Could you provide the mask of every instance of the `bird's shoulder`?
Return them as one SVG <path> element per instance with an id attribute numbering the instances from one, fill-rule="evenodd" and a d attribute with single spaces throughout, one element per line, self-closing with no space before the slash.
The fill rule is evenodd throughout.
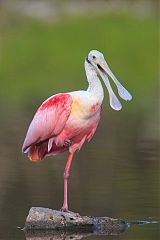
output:
<path id="1" fill-rule="evenodd" d="M 66 107 L 64 108 L 71 106 L 73 100 L 72 99 L 71 95 L 67 93 L 61 93 L 53 95 L 48 98 L 42 103 L 38 109 L 38 111 L 49 110 L 50 108 L 54 108 L 59 107 L 57 108 Z"/>

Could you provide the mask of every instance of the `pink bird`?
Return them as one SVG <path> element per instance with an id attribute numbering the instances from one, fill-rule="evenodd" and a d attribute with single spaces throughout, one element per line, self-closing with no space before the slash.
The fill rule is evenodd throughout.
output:
<path id="1" fill-rule="evenodd" d="M 132 98 L 131 94 L 123 87 L 113 74 L 105 60 L 103 54 L 96 50 L 91 50 L 85 60 L 85 68 L 87 79 L 89 85 L 87 90 L 83 90 L 65 93 L 60 93 L 52 96 L 42 103 L 42 104 L 38 109 L 29 127 L 22 149 L 23 152 L 28 154 L 29 159 L 33 161 L 40 161 L 46 156 L 61 154 L 67 151 L 69 152 L 68 160 L 64 172 L 64 198 L 63 205 L 61 209 L 63 211 L 68 211 L 68 178 L 73 156 L 75 152 L 80 150 L 85 141 L 90 141 L 94 134 L 101 118 L 102 110 L 102 103 L 104 96 L 103 89 L 98 74 L 102 78 L 109 92 L 109 96 L 110 106 L 117 111 L 121 109 L 122 106 L 112 89 L 107 75 L 109 75 L 117 86 L 118 93 L 121 98 L 129 102 Z"/>

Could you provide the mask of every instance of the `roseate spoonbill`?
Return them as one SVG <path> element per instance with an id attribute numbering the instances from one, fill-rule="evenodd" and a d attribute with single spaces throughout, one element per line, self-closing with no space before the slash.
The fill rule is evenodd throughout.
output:
<path id="1" fill-rule="evenodd" d="M 23 152 L 28 154 L 29 159 L 33 161 L 40 161 L 46 156 L 59 154 L 68 151 L 69 153 L 68 160 L 64 172 L 64 201 L 61 210 L 64 211 L 68 211 L 68 202 L 67 198 L 68 186 L 68 178 L 73 156 L 76 150 L 80 150 L 85 140 L 90 141 L 95 132 L 101 117 L 102 109 L 102 103 L 104 96 L 103 88 L 99 79 L 98 74 L 102 78 L 108 90 L 110 105 L 114 110 L 120 110 L 122 106 L 112 89 L 107 74 L 111 77 L 117 88 L 119 96 L 126 101 L 130 101 L 132 98 L 131 94 L 123 87 L 113 74 L 105 60 L 103 54 L 96 50 L 91 50 L 85 60 L 85 68 L 87 79 L 89 85 L 87 90 L 83 90 L 65 93 L 60 93 L 52 96 L 42 103 L 42 104 L 38 109 L 29 127 L 22 149 Z"/>

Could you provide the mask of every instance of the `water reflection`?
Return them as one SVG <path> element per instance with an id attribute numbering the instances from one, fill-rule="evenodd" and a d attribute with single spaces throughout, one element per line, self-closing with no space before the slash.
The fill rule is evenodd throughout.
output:
<path id="1" fill-rule="evenodd" d="M 86 233 L 80 234 L 77 233 L 71 234 L 64 232 L 65 233 L 61 232 L 62 233 L 58 232 L 37 232 L 33 233 L 33 231 L 31 234 L 31 232 L 27 234 L 26 235 L 26 240 L 67 240 L 71 239 L 74 240 L 78 240 L 82 239 L 86 237 L 92 236 L 92 234 L 84 234 Z"/>
<path id="2" fill-rule="evenodd" d="M 102 234 L 95 233 L 81 232 L 76 232 L 58 231 L 27 231 L 29 232 L 25 232 L 25 234 L 26 240 L 67 240 L 71 239 L 76 240 L 82 239 L 87 237 L 96 236 L 102 236 L 102 235 Z M 115 235 L 119 235 L 126 230 L 124 229 L 126 228 L 120 230 L 114 231 L 116 230 L 112 231 L 114 232 L 108 231 L 108 233 L 104 234 L 103 235 L 104 236 Z"/>
<path id="3" fill-rule="evenodd" d="M 86 232 L 83 230 L 72 232 L 74 231 L 58 231 L 46 230 L 48 231 L 40 230 L 34 230 L 24 231 L 26 239 L 27 240 L 68 240 L 70 239 L 75 240 L 79 240 L 87 237 L 100 236 L 113 236 L 119 235 L 123 233 L 127 230 L 129 231 L 131 227 L 138 225 L 155 224 L 159 224 L 159 222 L 157 221 L 133 221 L 131 222 L 126 222 L 126 225 L 123 226 L 123 228 L 117 229 L 107 230 L 109 231 L 102 234 L 102 233 L 95 231 L 97 232 Z"/>
<path id="4" fill-rule="evenodd" d="M 93 234 L 85 233 L 81 234 L 77 234 L 73 233 L 75 234 L 62 233 L 56 232 L 58 233 L 49 232 L 45 233 L 39 232 L 35 233 L 26 234 L 26 240 L 70 240 L 68 239 L 77 240 L 82 239 L 87 237 L 96 236 Z"/>

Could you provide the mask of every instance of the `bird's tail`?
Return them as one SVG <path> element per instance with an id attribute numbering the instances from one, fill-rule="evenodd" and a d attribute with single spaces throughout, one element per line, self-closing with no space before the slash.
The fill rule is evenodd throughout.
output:
<path id="1" fill-rule="evenodd" d="M 43 159 L 47 153 L 47 144 L 48 143 L 44 142 L 43 143 L 30 146 L 28 153 L 28 156 L 31 161 L 39 161 L 43 160 Z"/>

